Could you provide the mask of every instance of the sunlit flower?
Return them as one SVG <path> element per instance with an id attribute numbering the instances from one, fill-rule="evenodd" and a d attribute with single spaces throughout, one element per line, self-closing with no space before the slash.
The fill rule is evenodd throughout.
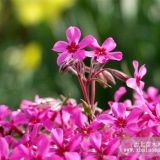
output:
<path id="1" fill-rule="evenodd" d="M 102 45 L 103 46 L 100 46 L 95 38 L 94 39 L 94 40 L 90 46 L 93 50 L 94 51 L 87 52 L 86 56 L 90 57 L 94 57 L 99 63 L 105 63 L 110 60 L 115 60 L 119 61 L 122 60 L 122 52 L 117 51 L 115 52 L 111 51 L 115 49 L 116 45 L 115 41 L 111 38 L 107 38 Z"/>
<path id="2" fill-rule="evenodd" d="M 66 30 L 66 35 L 68 42 L 63 41 L 59 41 L 55 43 L 52 49 L 54 51 L 58 52 L 59 54 L 58 58 L 57 59 L 57 64 L 59 65 L 63 63 L 63 62 L 71 59 L 71 58 L 79 60 L 83 60 L 84 59 L 86 55 L 86 51 L 83 49 L 91 44 L 93 40 L 93 37 L 89 35 L 90 36 L 87 36 L 80 41 L 81 33 L 80 29 L 78 27 L 72 26 Z"/>

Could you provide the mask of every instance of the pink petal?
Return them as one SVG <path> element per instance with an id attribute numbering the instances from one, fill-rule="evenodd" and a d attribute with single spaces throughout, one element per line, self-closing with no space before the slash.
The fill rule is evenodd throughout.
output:
<path id="1" fill-rule="evenodd" d="M 66 60 L 70 58 L 71 58 L 71 54 L 67 53 L 69 52 L 65 52 L 60 54 L 59 55 L 57 59 L 57 64 L 60 65 Z"/>
<path id="2" fill-rule="evenodd" d="M 79 128 L 83 128 L 87 122 L 88 121 L 86 116 L 80 112 L 75 112 L 74 115 L 74 119 L 75 123 Z"/>
<path id="3" fill-rule="evenodd" d="M 102 64 L 107 62 L 108 60 L 109 59 L 104 56 L 99 56 L 99 58 L 98 56 L 96 60 L 100 63 Z"/>
<path id="4" fill-rule="evenodd" d="M 128 123 L 133 122 L 135 122 L 136 124 L 136 122 L 141 114 L 142 114 L 142 110 L 138 108 L 134 108 L 130 113 L 127 118 Z"/>
<path id="5" fill-rule="evenodd" d="M 102 135 L 100 133 L 96 132 L 94 133 L 90 136 L 90 138 L 91 142 L 96 149 L 99 150 L 101 146 L 102 142 Z"/>
<path id="6" fill-rule="evenodd" d="M 85 57 L 85 51 L 84 50 L 80 50 L 78 51 L 74 53 L 73 52 L 73 57 L 74 59 L 83 60 Z"/>
<path id="7" fill-rule="evenodd" d="M 85 56 L 88 57 L 95 57 L 96 55 L 94 51 L 85 51 Z"/>
<path id="8" fill-rule="evenodd" d="M 84 37 L 80 43 L 79 41 L 79 48 L 82 49 L 88 46 L 94 41 L 94 37 L 90 35 L 86 36 L 85 39 Z"/>
<path id="9" fill-rule="evenodd" d="M 97 121 L 107 125 L 113 125 L 113 124 L 116 119 L 117 118 L 115 118 L 112 116 L 108 114 L 102 114 L 97 117 Z"/>
<path id="10" fill-rule="evenodd" d="M 114 99 L 117 103 L 118 102 L 122 96 L 126 93 L 126 88 L 125 87 L 121 87 L 115 92 Z"/>
<path id="11" fill-rule="evenodd" d="M 96 49 L 100 47 L 96 39 L 93 37 L 93 40 L 91 44 L 90 45 L 90 46 L 92 49 Z"/>
<path id="12" fill-rule="evenodd" d="M 126 109 L 124 105 L 125 104 L 120 103 L 116 103 L 116 102 L 112 104 L 111 108 L 114 115 L 119 118 L 120 117 L 125 118 L 125 113 Z"/>
<path id="13" fill-rule="evenodd" d="M 41 135 L 38 139 L 37 145 L 38 149 L 37 153 L 39 156 L 43 157 L 47 154 L 45 153 L 48 153 L 49 149 L 49 141 L 47 137 L 43 135 Z"/>
<path id="14" fill-rule="evenodd" d="M 141 78 L 147 73 L 147 69 L 146 69 L 145 65 L 142 65 L 139 70 L 139 74 Z"/>
<path id="15" fill-rule="evenodd" d="M 111 38 L 107 38 L 102 45 L 102 47 L 106 49 L 108 51 L 113 51 L 111 50 L 115 49 L 116 45 L 115 40 L 114 42 L 113 38 L 109 37 Z"/>
<path id="16" fill-rule="evenodd" d="M 116 139 L 112 139 L 109 143 L 106 151 L 106 155 L 111 155 L 117 153 L 118 149 L 118 148 L 120 145 L 120 141 L 119 140 L 115 138 Z"/>
<path id="17" fill-rule="evenodd" d="M 117 60 L 118 61 L 122 60 L 123 56 L 122 58 L 122 52 L 111 52 L 106 56 L 110 59 L 113 60 Z"/>
<path id="18" fill-rule="evenodd" d="M 137 87 L 136 80 L 135 78 L 129 78 L 126 82 L 127 86 L 133 89 L 135 89 Z"/>
<path id="19" fill-rule="evenodd" d="M 135 60 L 131 63 L 133 63 L 134 71 L 135 69 L 134 76 L 135 77 L 136 77 L 138 73 L 139 62 L 136 60 Z"/>
<path id="20" fill-rule="evenodd" d="M 151 98 L 155 98 L 157 95 L 159 91 L 158 90 L 158 89 L 152 86 L 151 86 L 147 89 L 147 93 Z"/>
<path id="21" fill-rule="evenodd" d="M 58 52 L 62 52 L 66 51 L 68 44 L 67 42 L 63 41 L 59 41 L 55 43 L 52 49 L 54 51 Z"/>
<path id="22" fill-rule="evenodd" d="M 156 106 L 156 111 L 157 117 L 160 117 L 160 105 L 158 103 Z"/>
<path id="23" fill-rule="evenodd" d="M 66 31 L 66 36 L 69 42 L 69 43 L 74 42 L 77 44 L 78 43 L 81 36 L 81 32 L 79 28 L 74 26 L 69 27 Z"/>
<path id="24" fill-rule="evenodd" d="M 135 122 L 133 123 L 131 123 L 127 124 L 126 128 L 125 129 L 127 133 L 128 131 L 128 134 L 133 135 L 131 136 L 136 135 L 134 134 L 138 131 L 139 127 L 137 123 Z"/>
<path id="25" fill-rule="evenodd" d="M 8 157 L 9 150 L 8 145 L 8 144 L 5 138 L 0 137 L 0 156 L 4 157 L 2 156 L 7 157 Z"/>
<path id="26" fill-rule="evenodd" d="M 81 160 L 80 155 L 76 152 L 65 152 L 65 156 L 66 160 Z"/>
<path id="27" fill-rule="evenodd" d="M 52 138 L 55 143 L 60 146 L 62 145 L 63 141 L 63 130 L 59 128 L 55 128 L 57 129 L 52 129 L 51 134 L 52 132 Z"/>
<path id="28" fill-rule="evenodd" d="M 92 154 L 88 155 L 87 154 L 87 158 L 86 156 L 84 160 L 97 160 L 96 155 Z"/>
<path id="29" fill-rule="evenodd" d="M 70 152 L 71 150 L 71 152 L 76 150 L 79 146 L 80 142 L 81 144 L 82 138 L 80 135 L 75 135 L 77 136 L 72 137 L 68 144 L 68 148 Z"/>

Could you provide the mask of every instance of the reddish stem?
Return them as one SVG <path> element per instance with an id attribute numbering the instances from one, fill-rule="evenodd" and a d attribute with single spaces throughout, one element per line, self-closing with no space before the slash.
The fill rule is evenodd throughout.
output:
<path id="1" fill-rule="evenodd" d="M 78 79 L 80 83 L 81 88 L 84 96 L 85 101 L 89 104 L 90 104 L 90 100 L 89 99 L 88 94 L 83 81 L 81 75 L 78 74 Z"/>
<path id="2" fill-rule="evenodd" d="M 92 80 L 91 87 L 91 106 L 92 112 L 94 112 L 94 108 L 95 96 L 95 80 Z"/>

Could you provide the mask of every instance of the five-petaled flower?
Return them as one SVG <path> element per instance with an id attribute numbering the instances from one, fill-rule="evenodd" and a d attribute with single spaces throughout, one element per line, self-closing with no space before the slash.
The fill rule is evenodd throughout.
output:
<path id="1" fill-rule="evenodd" d="M 87 52 L 83 49 L 85 48 L 91 44 L 93 40 L 93 37 L 90 35 L 87 36 L 82 39 L 82 41 L 80 41 L 81 33 L 80 29 L 78 27 L 72 26 L 66 30 L 66 35 L 68 42 L 63 41 L 59 41 L 55 43 L 52 49 L 54 51 L 58 52 L 59 54 L 58 58 L 57 59 L 57 64 L 60 65 L 64 62 L 71 58 L 79 60 L 83 60 L 84 59 L 86 54 L 84 53 Z"/>
<path id="2" fill-rule="evenodd" d="M 111 52 L 114 48 L 115 50 L 116 45 L 115 40 L 114 42 L 113 38 L 109 37 L 111 38 L 107 38 L 102 45 L 103 46 L 100 46 L 95 38 L 94 37 L 94 41 L 93 41 L 90 46 L 93 50 L 94 51 L 90 51 L 86 52 L 86 56 L 90 57 L 94 57 L 99 63 L 105 63 L 110 60 L 115 60 L 119 61 L 122 60 L 122 52 L 117 51 L 115 52 Z"/>

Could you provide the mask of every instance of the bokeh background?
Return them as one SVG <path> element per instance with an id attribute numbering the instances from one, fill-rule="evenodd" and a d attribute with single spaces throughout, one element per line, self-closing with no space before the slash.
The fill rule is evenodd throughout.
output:
<path id="1" fill-rule="evenodd" d="M 115 62 L 110 62 L 108 65 L 114 68 L 118 68 L 130 74 L 133 70 L 131 66 L 131 63 L 133 59 L 139 60 L 141 64 L 145 63 L 148 69 L 148 73 L 145 79 L 147 85 L 154 85 L 159 88 L 160 86 L 160 30 L 160 0 L 0 0 L 0 103 L 8 105 L 13 108 L 17 108 L 22 99 L 28 99 L 33 100 L 35 95 L 39 95 L 42 97 L 57 97 L 61 94 L 75 98 L 79 101 L 81 96 L 81 92 L 75 77 L 73 75 L 69 74 L 60 75 L 56 63 L 56 54 L 51 51 L 54 42 L 60 39 L 65 39 L 65 31 L 68 26 L 75 25 L 81 28 L 83 34 L 93 34 L 100 42 L 104 41 L 106 37 L 112 36 L 117 41 L 117 50 L 124 52 L 124 59 L 121 63 Z M 124 84 L 119 81 L 117 85 L 107 89 L 103 89 L 99 86 L 97 86 L 97 96 L 96 98 L 99 102 L 99 106 L 106 108 L 108 100 L 113 98 L 113 93 L 119 86 Z"/>

